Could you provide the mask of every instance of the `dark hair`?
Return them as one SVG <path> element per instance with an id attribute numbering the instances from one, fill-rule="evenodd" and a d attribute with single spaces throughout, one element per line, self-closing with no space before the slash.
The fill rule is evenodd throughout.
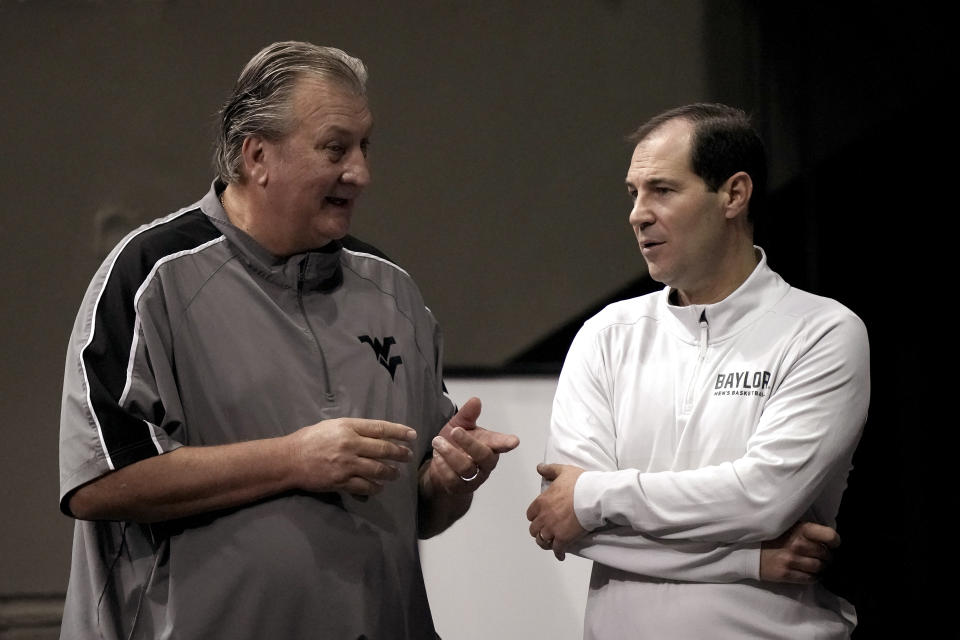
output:
<path id="1" fill-rule="evenodd" d="M 727 105 L 712 103 L 695 103 L 671 109 L 655 116 L 638 128 L 629 138 L 636 146 L 652 133 L 668 122 L 679 119 L 689 121 L 693 127 L 690 155 L 691 168 L 707 185 L 714 192 L 731 176 L 740 171 L 746 172 L 752 179 L 753 191 L 748 208 L 748 219 L 753 223 L 764 210 L 766 202 L 767 174 L 766 157 L 763 142 L 744 111 Z"/>

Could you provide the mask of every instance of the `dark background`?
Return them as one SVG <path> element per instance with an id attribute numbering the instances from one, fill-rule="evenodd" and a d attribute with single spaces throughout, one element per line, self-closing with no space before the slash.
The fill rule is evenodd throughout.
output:
<path id="1" fill-rule="evenodd" d="M 766 249 L 770 265 L 794 286 L 842 301 L 866 322 L 871 342 L 872 397 L 870 411 L 838 520 L 843 541 L 824 582 L 856 604 L 860 622 L 854 638 L 938 637 L 941 633 L 932 604 L 934 570 L 943 570 L 942 547 L 950 534 L 943 530 L 936 541 L 931 510 L 950 513 L 957 504 L 953 491 L 934 480 L 937 447 L 948 447 L 953 437 L 933 407 L 939 402 L 926 377 L 943 368 L 950 313 L 941 302 L 944 252 L 953 188 L 948 170 L 955 149 L 947 141 L 955 128 L 944 83 L 948 65 L 946 23 L 922 5 L 906 13 L 832 4 L 754 2 L 745 14 L 758 26 L 757 85 L 745 88 L 734 82 L 743 69 L 730 53 L 720 31 L 707 31 L 708 77 L 718 101 L 744 105 L 744 92 L 753 92 L 754 115 L 774 154 L 790 154 L 799 171 L 772 190 L 768 217 L 757 222 L 756 242 Z M 608 303 L 661 288 L 643 275 L 514 357 L 509 365 L 517 370 L 551 370 L 582 322 Z M 723 3 L 707 3 L 707 12 L 719 23 L 732 19 Z M 787 152 L 775 140 L 790 140 Z"/>
<path id="2" fill-rule="evenodd" d="M 869 3 L 683 1 L 322 3 L 42 2 L 0 0 L 0 243 L 5 292 L 0 323 L 4 361 L 0 389 L 7 445 L 0 455 L 0 597 L 63 593 L 69 560 L 70 523 L 57 513 L 56 442 L 63 355 L 76 307 L 100 258 L 125 230 L 198 199 L 208 186 L 211 119 L 245 61 L 267 42 L 294 38 L 339 46 L 363 58 L 371 68 L 371 99 L 377 123 L 373 149 L 375 181 L 355 223 L 356 234 L 393 256 L 413 274 L 446 332 L 449 371 L 495 375 L 556 372 L 579 322 L 607 302 L 658 287 L 648 279 L 625 221 L 629 209 L 622 182 L 631 149 L 623 137 L 643 120 L 665 108 L 700 100 L 729 102 L 751 112 L 768 145 L 771 164 L 771 213 L 756 229 L 772 267 L 794 286 L 838 299 L 863 317 L 870 334 L 874 399 L 838 524 L 844 542 L 827 581 L 856 604 L 861 621 L 856 638 L 932 637 L 931 584 L 948 532 L 934 529 L 931 509 L 943 514 L 957 503 L 933 475 L 953 422 L 938 375 L 953 328 L 943 284 L 953 199 L 954 123 L 946 18 L 923 2 L 892 11 Z"/>

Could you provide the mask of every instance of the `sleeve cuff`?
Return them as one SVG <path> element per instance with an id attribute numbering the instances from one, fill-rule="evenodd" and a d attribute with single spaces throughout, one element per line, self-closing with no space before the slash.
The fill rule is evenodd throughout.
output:
<path id="1" fill-rule="evenodd" d="M 743 554 L 745 558 L 745 574 L 748 579 L 760 580 L 761 543 L 757 542 L 749 544 L 744 550 Z"/>
<path id="2" fill-rule="evenodd" d="M 583 529 L 590 531 L 609 523 L 628 524 L 624 517 L 636 510 L 636 505 L 631 505 L 637 494 L 637 469 L 627 469 L 618 471 L 605 472 L 599 471 L 586 471 L 578 477 L 574 490 L 574 512 Z"/>

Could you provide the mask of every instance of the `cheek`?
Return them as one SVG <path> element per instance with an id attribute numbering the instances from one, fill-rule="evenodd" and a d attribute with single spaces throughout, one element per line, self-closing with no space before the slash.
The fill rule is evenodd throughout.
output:
<path id="1" fill-rule="evenodd" d="M 313 188 L 322 191 L 326 191 L 333 187 L 337 182 L 339 178 L 339 173 L 330 169 L 329 167 L 315 167 L 307 179 Z"/>

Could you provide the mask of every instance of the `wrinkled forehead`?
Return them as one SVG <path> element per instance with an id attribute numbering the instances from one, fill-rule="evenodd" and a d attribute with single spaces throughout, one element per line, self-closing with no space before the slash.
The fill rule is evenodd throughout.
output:
<path id="1" fill-rule="evenodd" d="M 294 83 L 291 93 L 291 100 L 303 99 L 311 96 L 349 100 L 366 106 L 368 102 L 365 92 L 360 92 L 346 80 L 324 76 L 313 72 L 306 71 L 300 73 Z"/>
<path id="2" fill-rule="evenodd" d="M 295 120 L 304 121 L 322 119 L 350 120 L 359 128 L 371 128 L 373 120 L 366 95 L 358 93 L 348 83 L 333 80 L 313 74 L 304 74 L 295 85 L 290 98 L 291 113 Z"/>

